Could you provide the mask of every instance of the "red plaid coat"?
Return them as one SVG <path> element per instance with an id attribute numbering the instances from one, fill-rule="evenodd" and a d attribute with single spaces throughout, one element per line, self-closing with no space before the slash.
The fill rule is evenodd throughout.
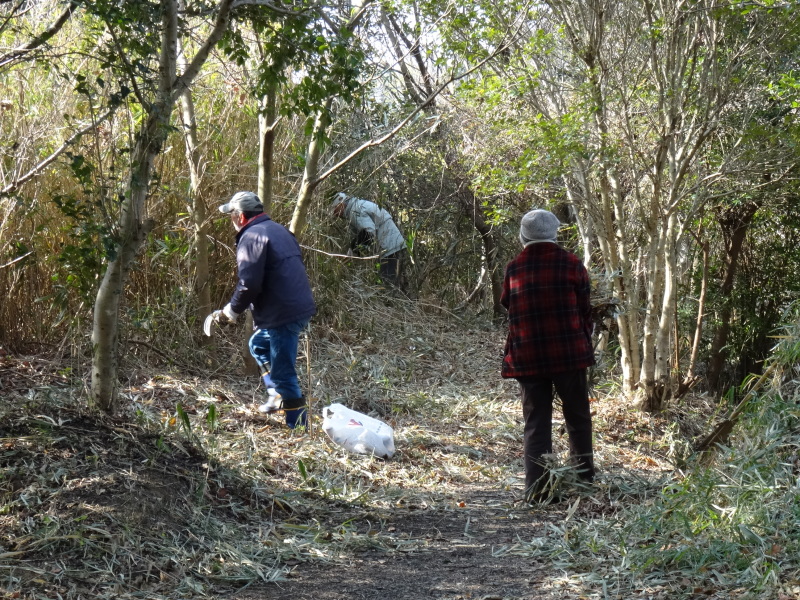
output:
<path id="1" fill-rule="evenodd" d="M 590 301 L 590 283 L 588 273 L 578 257 L 554 243 L 542 242 L 529 245 L 506 266 L 501 303 L 508 311 L 509 329 L 501 375 L 505 378 L 546 376 L 557 373 L 585 368 L 595 363 L 591 336 L 593 328 Z"/>

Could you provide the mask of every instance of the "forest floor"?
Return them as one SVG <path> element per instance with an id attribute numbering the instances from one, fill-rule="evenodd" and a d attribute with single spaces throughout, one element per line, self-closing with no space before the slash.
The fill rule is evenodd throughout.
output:
<path id="1" fill-rule="evenodd" d="M 418 304 L 368 297 L 346 315 L 328 315 L 329 325 L 314 324 L 298 364 L 312 399 L 312 428 L 304 435 L 287 431 L 278 416 L 262 416 L 255 409 L 264 396 L 255 378 L 235 376 L 216 361 L 239 348 L 240 329 L 220 331 L 214 346 L 196 352 L 210 357 L 200 373 L 176 348 L 169 365 L 156 366 L 158 357 L 138 343 L 124 359 L 120 414 L 112 418 L 86 408 L 85 366 L 81 360 L 4 354 L 0 364 L 0 598 L 104 598 L 365 599 L 670 598 L 670 581 L 643 578 L 635 590 L 618 582 L 614 566 L 585 554 L 555 549 L 590 522 L 610 518 L 632 504 L 645 503 L 676 475 L 674 457 L 709 426 L 710 408 L 706 398 L 694 397 L 658 416 L 643 415 L 615 394 L 613 385 L 595 381 L 592 400 L 599 479 L 591 488 L 581 488 L 564 466 L 567 439 L 556 412 L 554 470 L 567 497 L 558 504 L 529 506 L 521 501 L 523 477 L 521 412 L 516 384 L 498 376 L 504 329 L 485 320 L 462 318 Z M 337 401 L 387 421 L 394 427 L 397 452 L 390 461 L 355 455 L 333 444 L 320 429 L 322 406 Z M 696 590 L 699 598 L 734 598 L 711 590 Z"/>

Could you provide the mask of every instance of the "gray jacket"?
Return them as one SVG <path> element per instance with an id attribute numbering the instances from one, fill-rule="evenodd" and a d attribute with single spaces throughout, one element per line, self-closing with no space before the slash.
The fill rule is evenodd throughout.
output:
<path id="1" fill-rule="evenodd" d="M 239 280 L 230 302 L 233 312 L 240 313 L 251 307 L 255 325 L 260 329 L 272 328 L 310 317 L 316 313 L 316 307 L 298 243 L 292 233 L 265 214 L 257 217 L 238 232 L 236 239 L 237 262 Z"/>
<path id="2" fill-rule="evenodd" d="M 389 212 L 368 200 L 352 197 L 347 200 L 345 211 L 345 216 L 349 225 L 350 232 L 354 235 L 358 235 L 362 231 L 366 231 L 379 245 L 382 255 L 391 255 L 405 248 L 406 246 L 404 237 L 394 222 Z"/>

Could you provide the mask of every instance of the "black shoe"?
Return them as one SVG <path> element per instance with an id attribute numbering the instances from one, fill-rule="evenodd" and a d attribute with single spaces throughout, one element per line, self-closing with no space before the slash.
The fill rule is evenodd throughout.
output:
<path id="1" fill-rule="evenodd" d="M 283 407 L 285 415 L 285 421 L 289 429 L 303 428 L 307 427 L 307 404 L 305 396 L 299 398 L 289 399 L 283 399 Z"/>

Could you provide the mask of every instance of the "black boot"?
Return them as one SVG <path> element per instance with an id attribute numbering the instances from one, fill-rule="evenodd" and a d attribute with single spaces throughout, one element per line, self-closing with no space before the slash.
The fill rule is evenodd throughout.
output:
<path id="1" fill-rule="evenodd" d="M 283 407 L 285 415 L 285 421 L 287 426 L 291 429 L 301 427 L 305 428 L 307 425 L 307 404 L 305 396 L 299 398 L 289 399 L 283 399 Z"/>

